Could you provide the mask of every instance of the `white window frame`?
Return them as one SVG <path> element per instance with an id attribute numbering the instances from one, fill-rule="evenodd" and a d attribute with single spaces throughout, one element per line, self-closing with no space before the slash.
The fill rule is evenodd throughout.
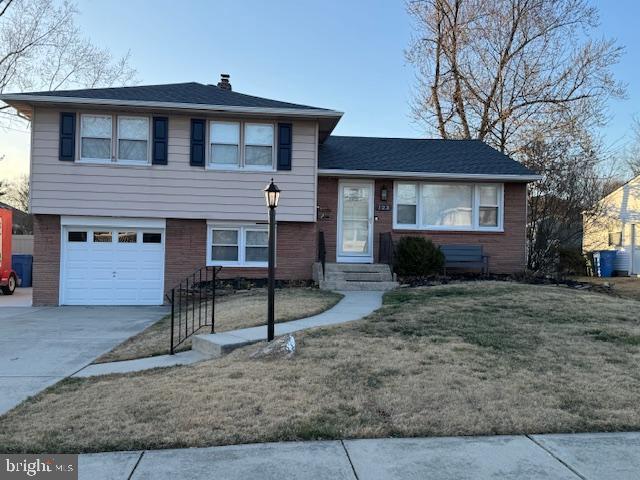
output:
<path id="1" fill-rule="evenodd" d="M 482 232 L 504 232 L 504 184 L 491 182 L 481 183 L 441 182 L 417 181 L 394 181 L 393 206 L 393 230 L 400 230 L 444 231 L 453 231 L 462 232 L 467 231 L 471 232 L 475 231 Z M 426 185 L 459 185 L 472 186 L 472 222 L 471 226 L 458 226 L 422 225 L 423 211 L 423 198 L 422 194 L 423 186 Z M 398 188 L 398 184 L 412 184 L 417 186 L 416 224 L 397 224 Z M 480 226 L 479 221 L 480 197 L 480 186 L 498 186 L 498 226 Z"/>
<path id="2" fill-rule="evenodd" d="M 241 160 L 242 167 L 248 170 L 267 171 L 273 171 L 275 167 L 276 133 L 276 129 L 275 124 L 267 122 L 243 122 L 242 129 L 242 162 Z M 271 126 L 273 134 L 271 147 L 272 157 L 271 165 L 269 166 L 252 165 L 248 166 L 246 164 L 245 152 L 247 146 L 256 146 L 263 147 L 268 145 L 248 144 L 246 140 L 246 131 L 248 126 L 263 126 L 267 125 Z"/>
<path id="3" fill-rule="evenodd" d="M 89 111 L 79 113 L 80 120 L 76 126 L 76 159 L 77 163 L 108 165 L 152 166 L 151 158 L 152 150 L 152 115 L 129 115 L 107 114 Z M 147 161 L 127 160 L 123 160 L 119 159 L 119 118 L 147 118 L 149 127 L 147 143 Z M 87 116 L 92 117 L 107 117 L 111 118 L 111 135 L 110 140 L 111 146 L 110 159 L 82 158 L 82 118 Z"/>
<path id="4" fill-rule="evenodd" d="M 272 172 L 276 172 L 277 126 L 275 122 L 258 122 L 254 121 L 248 122 L 237 120 L 227 120 L 211 119 L 207 121 L 206 138 L 206 144 L 208 147 L 205 152 L 206 160 L 206 169 L 220 171 L 245 171 Z M 211 125 L 215 123 L 239 124 L 239 138 L 238 153 L 239 157 L 237 166 L 221 164 L 213 164 L 211 156 Z M 247 166 L 245 163 L 245 131 L 247 125 L 270 125 L 273 129 L 272 162 L 270 166 L 257 166 L 253 165 Z"/>
<path id="5" fill-rule="evenodd" d="M 148 165 L 151 161 L 151 154 L 152 134 L 151 130 L 152 126 L 152 120 L 150 116 L 142 115 L 115 115 L 115 150 L 113 150 L 113 145 L 111 150 L 116 152 L 116 163 L 128 165 Z M 138 160 L 120 159 L 120 140 L 139 140 L 137 139 L 131 139 L 120 137 L 120 119 L 137 119 L 140 118 L 146 118 L 148 126 L 147 133 L 147 152 L 146 161 Z"/>
<path id="6" fill-rule="evenodd" d="M 420 182 L 395 181 L 394 183 L 393 200 L 393 223 L 394 229 L 400 229 L 415 230 L 419 229 L 420 219 L 420 199 L 421 191 Z M 416 192 L 416 222 L 412 224 L 398 224 L 396 223 L 398 216 L 397 208 L 398 206 L 398 188 L 400 184 L 405 185 L 414 185 Z"/>
<path id="7" fill-rule="evenodd" d="M 503 208 L 502 204 L 504 185 L 485 183 L 480 184 L 475 184 L 474 195 L 474 208 L 475 222 L 477 225 L 477 229 L 481 231 L 493 231 L 502 229 L 502 212 Z M 480 207 L 496 208 L 498 209 L 497 216 L 497 226 L 486 226 L 480 225 Z M 489 204 L 482 205 L 480 202 L 481 197 L 480 192 L 481 187 L 490 187 L 488 186 L 497 187 L 497 205 Z"/>
<path id="8" fill-rule="evenodd" d="M 208 147 L 205 154 L 206 156 L 206 160 L 207 168 L 215 170 L 238 170 L 242 168 L 243 153 L 242 148 L 242 131 L 243 129 L 242 122 L 238 121 L 209 120 L 206 134 L 208 142 L 207 143 Z M 231 164 L 217 164 L 213 162 L 212 151 L 213 142 L 212 141 L 211 131 L 214 124 L 233 125 L 238 125 L 238 139 L 237 150 L 238 154 L 237 163 L 233 165 Z M 234 145 L 236 144 L 221 143 L 218 145 Z"/>
<path id="9" fill-rule="evenodd" d="M 77 147 L 78 153 L 78 162 L 91 163 L 108 164 L 113 162 L 114 154 L 114 145 L 113 141 L 114 133 L 114 116 L 110 114 L 92 113 L 80 113 L 80 122 L 78 122 L 78 143 Z M 84 137 L 82 129 L 83 119 L 86 117 L 96 117 L 111 118 L 111 136 L 109 137 L 110 143 L 110 157 L 105 159 L 101 158 L 82 157 L 82 141 Z M 100 137 L 85 137 L 88 138 L 102 138 Z"/>
<path id="10" fill-rule="evenodd" d="M 233 223 L 229 223 L 207 222 L 207 247 L 206 260 L 207 266 L 245 267 L 249 267 L 266 268 L 268 265 L 268 261 L 262 262 L 246 261 L 246 231 L 257 231 L 268 232 L 268 225 L 259 224 Z M 238 232 L 238 261 L 221 261 L 212 259 L 212 250 L 213 230 L 233 230 Z"/>

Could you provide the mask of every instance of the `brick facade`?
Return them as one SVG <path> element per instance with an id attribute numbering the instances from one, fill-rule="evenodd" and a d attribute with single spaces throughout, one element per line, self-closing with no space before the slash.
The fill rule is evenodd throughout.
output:
<path id="1" fill-rule="evenodd" d="M 33 290 L 33 306 L 57 305 L 59 301 L 60 257 L 60 215 L 34 215 L 34 244 L 32 280 Z"/>
<path id="2" fill-rule="evenodd" d="M 525 265 L 526 184 L 520 183 L 505 183 L 504 214 L 504 232 L 457 232 L 392 230 L 392 211 L 378 211 L 381 187 L 386 186 L 388 193 L 387 205 L 393 205 L 393 179 L 377 179 L 375 183 L 375 215 L 373 244 L 374 248 L 374 261 L 378 261 L 379 233 L 391 231 L 395 239 L 405 235 L 420 235 L 431 239 L 438 244 L 481 244 L 489 258 L 490 271 L 494 273 L 515 273 L 523 270 Z M 319 177 L 318 182 L 318 223 L 288 222 L 279 222 L 277 236 L 277 258 L 276 279 L 291 280 L 308 280 L 312 278 L 312 266 L 317 257 L 317 231 L 324 231 L 328 262 L 336 262 L 336 242 L 338 207 L 338 177 Z M 165 241 L 165 291 L 190 274 L 206 264 L 207 225 L 205 220 L 167 219 Z M 60 253 L 60 217 L 56 215 L 34 215 L 33 305 L 57 305 L 59 297 Z M 221 275 L 225 278 L 266 278 L 266 268 L 242 268 L 225 267 Z"/>
<path id="3" fill-rule="evenodd" d="M 394 238 L 409 235 L 417 235 L 432 239 L 436 244 L 480 244 L 489 258 L 489 268 L 492 273 L 516 273 L 524 270 L 526 241 L 525 235 L 526 219 L 526 183 L 506 183 L 504 193 L 504 232 L 473 232 L 463 231 L 455 232 L 394 230 L 392 225 L 392 210 L 379 211 L 381 186 L 386 186 L 388 193 L 387 205 L 393 206 L 393 179 L 377 179 L 375 183 L 375 215 L 373 244 L 374 248 L 374 261 L 378 261 L 379 234 L 385 232 L 391 232 Z M 327 261 L 332 262 L 336 261 L 336 248 L 338 185 L 338 177 L 318 177 L 318 197 L 319 215 L 318 230 L 324 232 L 327 249 Z"/>
<path id="4" fill-rule="evenodd" d="M 166 243 L 165 280 L 165 290 L 169 289 L 193 272 L 205 265 L 207 248 L 207 228 L 205 220 L 167 219 Z M 310 280 L 312 276 L 312 266 L 316 257 L 316 227 L 314 223 L 291 222 L 278 222 L 276 251 L 277 255 L 276 279 L 291 280 Z M 267 268 L 247 268 L 223 267 L 221 274 L 221 278 L 267 278 Z"/>

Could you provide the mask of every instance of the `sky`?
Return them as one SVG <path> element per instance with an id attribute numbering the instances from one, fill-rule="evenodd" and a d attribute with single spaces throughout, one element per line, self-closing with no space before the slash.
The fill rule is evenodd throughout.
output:
<path id="1" fill-rule="evenodd" d="M 334 133 L 340 135 L 403 137 L 424 137 L 425 130 L 413 122 L 410 107 L 416 74 L 403 55 L 412 38 L 412 25 L 402 0 L 270 0 L 211 0 L 207 1 L 143 0 L 78 0 L 78 26 L 96 45 L 109 48 L 116 57 L 131 51 L 131 63 L 138 70 L 137 78 L 140 84 L 152 84 L 194 81 L 217 84 L 220 73 L 230 73 L 233 90 L 254 95 L 339 110 L 345 113 Z M 621 61 L 614 69 L 615 78 L 627 84 L 628 98 L 609 102 L 610 123 L 601 131 L 605 144 L 611 151 L 620 151 L 631 137 L 631 121 L 634 115 L 640 115 L 640 79 L 637 74 L 640 63 L 640 38 L 636 21 L 640 13 L 640 2 L 629 0 L 606 2 L 593 0 L 600 10 L 601 22 L 598 35 L 614 38 L 627 49 Z M 28 173 L 29 135 L 27 127 L 16 127 L 12 130 L 0 130 L 0 151 L 6 155 L 0 163 L 0 179 Z"/>

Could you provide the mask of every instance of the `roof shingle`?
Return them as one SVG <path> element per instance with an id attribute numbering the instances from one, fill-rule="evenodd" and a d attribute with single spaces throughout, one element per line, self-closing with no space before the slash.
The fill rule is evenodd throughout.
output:
<path id="1" fill-rule="evenodd" d="M 521 175 L 530 176 L 536 173 L 479 140 L 452 140 L 334 136 L 330 136 L 319 146 L 319 169 L 413 172 L 439 174 L 496 175 Z"/>
<path id="2" fill-rule="evenodd" d="M 103 88 L 57 91 L 31 92 L 23 94 L 28 96 L 59 97 L 85 99 L 129 101 L 164 102 L 204 105 L 213 105 L 264 108 L 312 109 L 320 112 L 326 109 L 258 97 L 220 88 L 214 85 L 207 85 L 195 82 L 184 83 L 108 88 Z"/>

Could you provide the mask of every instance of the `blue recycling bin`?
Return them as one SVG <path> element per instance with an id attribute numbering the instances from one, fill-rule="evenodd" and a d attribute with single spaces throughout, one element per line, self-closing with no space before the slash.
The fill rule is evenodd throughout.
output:
<path id="1" fill-rule="evenodd" d="M 617 251 L 613 250 L 602 250 L 594 253 L 594 258 L 596 265 L 596 270 L 599 277 L 612 277 L 614 272 L 614 267 Z"/>
<path id="2" fill-rule="evenodd" d="M 32 269 L 33 257 L 32 255 L 18 254 L 13 254 L 12 257 L 12 268 L 16 273 L 18 277 L 20 287 L 32 287 Z"/>

